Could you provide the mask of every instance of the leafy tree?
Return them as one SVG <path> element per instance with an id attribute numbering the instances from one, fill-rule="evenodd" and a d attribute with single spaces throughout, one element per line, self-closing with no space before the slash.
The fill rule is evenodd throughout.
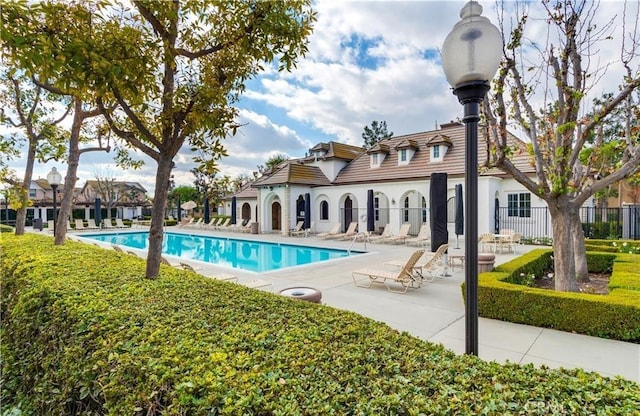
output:
<path id="1" fill-rule="evenodd" d="M 389 133 L 387 129 L 387 125 L 386 121 L 372 121 L 370 127 L 365 125 L 362 135 L 364 142 L 364 146 L 367 150 L 372 147 L 381 140 L 393 137 L 393 132 Z"/>
<path id="2" fill-rule="evenodd" d="M 96 68 L 92 60 L 100 42 L 99 34 L 93 43 L 86 41 L 86 37 L 95 34 L 94 28 L 100 27 L 93 24 L 93 11 L 85 7 L 83 2 L 67 4 L 63 2 L 29 3 L 4 3 L 2 17 L 2 45 L 5 58 L 13 67 L 18 68 L 39 87 L 69 103 L 73 113 L 73 118 L 68 140 L 67 170 L 64 182 L 63 194 L 56 226 L 55 245 L 64 244 L 68 219 L 71 214 L 78 167 L 81 154 L 92 151 L 110 151 L 110 140 L 106 130 L 98 122 L 88 123 L 102 113 L 95 105 L 95 97 L 98 92 L 89 75 L 83 72 L 91 68 Z M 11 31 L 3 29 L 10 26 Z"/>
<path id="3" fill-rule="evenodd" d="M 174 188 L 171 192 L 171 199 L 180 199 L 181 203 L 189 201 L 200 202 L 202 198 L 202 194 L 198 190 L 197 188 L 191 186 L 187 186 L 183 185 L 184 186 L 179 186 Z"/>
<path id="4" fill-rule="evenodd" d="M 277 61 L 278 70 L 291 70 L 307 49 L 307 40 L 316 17 L 310 6 L 311 0 L 249 1 L 226 0 L 213 3 L 194 0 L 164 2 L 150 1 L 133 1 L 133 8 L 107 2 L 95 3 L 80 0 L 68 6 L 69 21 L 77 20 L 76 27 L 49 24 L 44 27 L 34 25 L 39 37 L 66 36 L 66 42 L 53 44 L 42 63 L 53 66 L 68 75 L 67 82 L 97 93 L 100 111 L 105 115 L 112 131 L 130 146 L 143 152 L 157 162 L 154 206 L 149 237 L 149 249 L 146 276 L 152 278 L 159 274 L 163 228 L 163 217 L 168 195 L 168 184 L 175 156 L 185 143 L 202 153 L 194 158 L 205 170 L 216 172 L 218 159 L 226 154 L 220 139 L 234 133 L 238 127 L 234 120 L 237 111 L 233 106 L 243 91 L 245 81 L 263 69 L 264 65 Z M 30 6 L 42 9 L 49 14 L 59 10 L 60 2 L 51 7 L 47 4 Z M 111 99 L 117 104 L 117 109 L 110 106 Z"/>
<path id="5" fill-rule="evenodd" d="M 15 128 L 19 128 L 22 133 L 19 137 L 8 135 L 0 137 L 0 147 L 5 155 L 11 157 L 18 154 L 18 146 L 27 141 L 27 158 L 23 180 L 13 191 L 14 199 L 12 204 L 17 210 L 15 234 L 20 235 L 24 234 L 27 208 L 30 204 L 28 197 L 29 188 L 32 180 L 33 168 L 36 161 L 43 162 L 50 160 L 60 160 L 65 150 L 64 141 L 64 131 L 59 125 L 71 111 L 69 106 L 61 113 L 55 111 L 55 104 L 62 104 L 40 87 L 36 85 L 20 71 L 7 69 L 0 74 L 0 83 L 3 87 L 0 91 L 0 102 L 2 106 L 0 122 L 4 125 Z M 3 109 L 8 108 L 16 117 L 9 116 Z M 50 115 L 58 113 L 57 119 Z"/>
<path id="6" fill-rule="evenodd" d="M 537 35 L 536 39 L 555 39 L 543 45 L 527 40 L 528 6 L 519 4 L 515 7 L 517 23 L 510 35 L 503 32 L 505 42 L 503 61 L 492 90 L 493 96 L 485 108 L 488 124 L 486 135 L 490 149 L 489 166 L 496 166 L 512 176 L 534 194 L 546 201 L 551 215 L 554 245 L 555 289 L 561 291 L 577 291 L 577 276 L 582 279 L 587 278 L 585 247 L 579 212 L 584 202 L 596 192 L 634 173 L 640 165 L 640 146 L 637 134 L 627 134 L 624 138 L 625 148 L 616 170 L 605 177 L 594 175 L 593 165 L 579 163 L 581 152 L 592 136 L 614 110 L 622 105 L 640 84 L 637 68 L 632 71 L 629 65 L 635 57 L 635 49 L 626 47 L 625 41 L 637 46 L 637 38 L 617 39 L 621 48 L 621 60 L 627 68 L 627 76 L 622 76 L 619 92 L 596 106 L 589 116 L 581 117 L 587 95 L 601 77 L 606 68 L 590 65 L 602 42 L 613 42 L 612 22 L 604 26 L 597 26 L 595 20 L 598 4 L 590 1 L 542 1 L 546 15 L 548 37 Z M 515 167 L 509 157 L 522 152 L 528 153 L 536 177 L 530 177 Z M 526 149 L 515 148 L 508 137 L 507 129 L 511 122 L 530 139 Z M 638 33 L 634 28 L 624 28 L 623 33 L 628 34 Z M 534 52 L 538 54 L 537 58 L 527 55 Z M 599 147 L 597 140 L 592 146 Z M 502 16 L 511 15 L 503 11 Z M 594 150 L 594 156 L 601 152 Z"/>
<path id="7" fill-rule="evenodd" d="M 276 167 L 280 164 L 290 159 L 286 154 L 277 154 L 272 156 L 266 161 L 265 165 L 257 165 L 259 177 L 260 176 L 264 175 L 270 172 Z"/>

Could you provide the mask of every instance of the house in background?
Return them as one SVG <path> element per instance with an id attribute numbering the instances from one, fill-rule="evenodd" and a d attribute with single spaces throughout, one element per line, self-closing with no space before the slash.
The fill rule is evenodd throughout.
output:
<path id="1" fill-rule="evenodd" d="M 381 230 L 388 222 L 393 233 L 397 233 L 403 223 L 411 223 L 410 234 L 417 234 L 422 224 L 429 224 L 430 198 L 430 178 L 435 172 L 448 174 L 447 193 L 450 234 L 454 231 L 453 214 L 455 185 L 464 184 L 465 170 L 465 126 L 460 123 L 449 123 L 436 130 L 394 137 L 382 140 L 368 150 L 358 147 L 333 142 L 320 144 L 312 148 L 306 157 L 286 161 L 269 174 L 251 183 L 258 191 L 257 201 L 258 217 L 261 232 L 287 234 L 305 215 L 305 200 L 309 199 L 310 219 L 315 225 L 314 232 L 326 232 L 339 222 L 343 231 L 353 222 L 357 222 L 360 230 L 366 230 L 368 194 L 372 191 L 375 231 Z M 501 207 L 508 216 L 517 218 L 520 227 L 539 228 L 538 219 L 531 218 L 532 208 L 546 207 L 546 203 L 503 172 L 495 169 L 479 172 L 478 189 L 479 233 L 492 232 L 500 228 L 515 228 L 502 226 Z M 526 174 L 535 174 L 526 153 L 512 157 L 512 162 Z M 487 155 L 486 144 L 480 142 L 478 155 L 479 165 L 483 166 Z M 524 149 L 524 143 L 512 136 L 513 145 Z M 550 223 L 545 225 L 550 230 Z M 528 230 L 522 229 L 524 235 Z"/>
<path id="2" fill-rule="evenodd" d="M 95 202 L 96 198 L 100 198 L 101 207 L 106 210 L 111 210 L 112 215 L 108 215 L 109 218 L 131 219 L 143 215 L 143 210 L 151 207 L 152 205 L 147 196 L 147 191 L 139 182 L 117 181 L 110 181 L 88 180 L 81 189 L 75 202 L 76 207 L 85 206 L 85 218 L 95 218 L 91 213 L 95 206 Z"/>
<path id="3" fill-rule="evenodd" d="M 84 219 L 95 218 L 95 198 L 101 198 L 101 207 L 104 212 L 102 216 L 104 219 L 107 208 L 111 208 L 115 218 L 131 219 L 143 214 L 143 210 L 151 207 L 151 203 L 148 198 L 146 189 L 136 182 L 113 182 L 105 199 L 105 190 L 101 191 L 97 181 L 87 181 L 82 188 L 74 188 L 73 205 L 73 217 Z M 29 198 L 33 204 L 27 210 L 27 225 L 30 225 L 33 219 L 41 219 L 45 222 L 54 218 L 53 211 L 53 190 L 46 179 L 39 178 L 32 181 L 29 190 Z M 61 184 L 57 190 L 57 198 L 58 208 L 63 196 L 62 191 L 65 187 Z"/>

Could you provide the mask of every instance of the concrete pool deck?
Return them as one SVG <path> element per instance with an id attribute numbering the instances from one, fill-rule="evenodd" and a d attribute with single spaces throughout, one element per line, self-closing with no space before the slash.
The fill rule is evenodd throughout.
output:
<path id="1" fill-rule="evenodd" d="M 238 276 L 240 282 L 260 279 L 273 284 L 265 289 L 276 293 L 291 286 L 306 286 L 319 289 L 322 293 L 322 304 L 358 313 L 384 323 L 395 329 L 408 332 L 417 337 L 435 343 L 439 343 L 458 354 L 465 352 L 465 326 L 461 284 L 464 280 L 464 271 L 459 267 L 448 271 L 448 276 L 403 294 L 389 292 L 384 285 L 375 285 L 370 288 L 355 287 L 350 273 L 356 269 L 376 267 L 387 268 L 382 264 L 389 260 L 405 260 L 416 248 L 403 245 L 374 244 L 358 242 L 351 246 L 353 250 L 367 252 L 360 255 L 281 270 L 259 273 L 218 267 L 207 263 L 186 261 L 202 268 L 200 274 L 232 273 Z M 490 319 L 479 318 L 479 357 L 488 361 L 526 363 L 554 368 L 580 368 L 607 376 L 620 376 L 640 383 L 640 345 Z M 263 240 L 282 243 L 348 249 L 352 241 L 325 240 L 314 237 L 288 237 L 275 234 L 252 234 L 177 228 L 172 228 L 168 231 L 252 240 Z M 518 246 L 516 254 L 496 254 L 496 264 L 501 264 L 535 247 L 531 246 Z M 450 240 L 449 254 L 464 255 L 464 240 L 460 238 L 458 245 L 454 236 Z M 70 233 L 70 238 L 81 237 L 83 233 Z"/>

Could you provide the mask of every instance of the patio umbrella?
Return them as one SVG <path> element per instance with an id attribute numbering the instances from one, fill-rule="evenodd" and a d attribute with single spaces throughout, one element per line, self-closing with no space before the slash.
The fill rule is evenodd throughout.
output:
<path id="1" fill-rule="evenodd" d="M 194 209 L 197 205 L 195 202 L 190 200 L 186 202 L 181 205 L 181 208 L 186 210 L 190 210 Z"/>
<path id="2" fill-rule="evenodd" d="M 305 193 L 305 200 L 304 229 L 307 230 L 310 228 L 310 220 L 311 216 L 310 212 L 311 208 L 310 193 Z"/>
<path id="3" fill-rule="evenodd" d="M 231 219 L 230 223 L 232 224 L 236 224 L 236 207 L 237 203 L 235 195 L 233 198 L 232 196 L 231 207 Z"/>
<path id="4" fill-rule="evenodd" d="M 210 220 L 209 203 L 209 198 L 206 196 L 205 195 L 204 202 L 204 220 L 205 224 L 208 224 Z"/>
<path id="5" fill-rule="evenodd" d="M 464 219 L 463 200 L 462 185 L 458 183 L 455 187 L 455 224 L 456 244 L 456 248 L 459 248 L 458 236 L 464 234 Z"/>
<path id="6" fill-rule="evenodd" d="M 447 173 L 432 173 L 430 183 L 430 203 L 431 247 L 431 251 L 434 252 L 443 244 L 448 243 L 449 238 L 448 234 L 447 223 Z"/>
<path id="7" fill-rule="evenodd" d="M 101 199 L 99 198 L 95 198 L 95 210 L 94 214 L 95 220 L 96 225 L 100 226 L 101 220 Z"/>
<path id="8" fill-rule="evenodd" d="M 374 191 L 371 189 L 369 189 L 367 195 L 367 231 L 371 232 L 374 231 L 375 226 L 374 209 Z"/>
<path id="9" fill-rule="evenodd" d="M 182 210 L 180 204 L 180 199 L 181 198 L 177 197 L 177 217 L 179 222 L 181 219 L 182 214 Z"/>

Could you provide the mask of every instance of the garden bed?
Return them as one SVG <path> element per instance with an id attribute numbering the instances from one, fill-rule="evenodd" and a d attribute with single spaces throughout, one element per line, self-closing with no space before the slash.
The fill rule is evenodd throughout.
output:
<path id="1" fill-rule="evenodd" d="M 480 316 L 517 323 L 549 328 L 636 343 L 640 343 L 640 256 L 635 254 L 613 253 L 587 253 L 589 269 L 602 273 L 608 269 L 612 270 L 608 287 L 609 293 L 605 295 L 585 293 L 561 292 L 522 285 L 522 276 L 534 275 L 541 276 L 548 271 L 552 250 L 537 249 L 497 267 L 491 272 L 479 274 L 478 307 Z"/>
<path id="2" fill-rule="evenodd" d="M 31 234 L 19 237 L 3 236 L 0 240 L 0 273 L 2 289 L 2 407 L 8 414 L 193 415 L 295 415 L 522 414 L 631 414 L 640 408 L 640 386 L 633 382 L 577 370 L 562 370 L 486 362 L 473 356 L 461 356 L 360 315 L 216 280 L 162 265 L 159 279 L 146 280 L 144 259 L 69 240 L 62 246 L 54 246 L 52 237 Z"/>

